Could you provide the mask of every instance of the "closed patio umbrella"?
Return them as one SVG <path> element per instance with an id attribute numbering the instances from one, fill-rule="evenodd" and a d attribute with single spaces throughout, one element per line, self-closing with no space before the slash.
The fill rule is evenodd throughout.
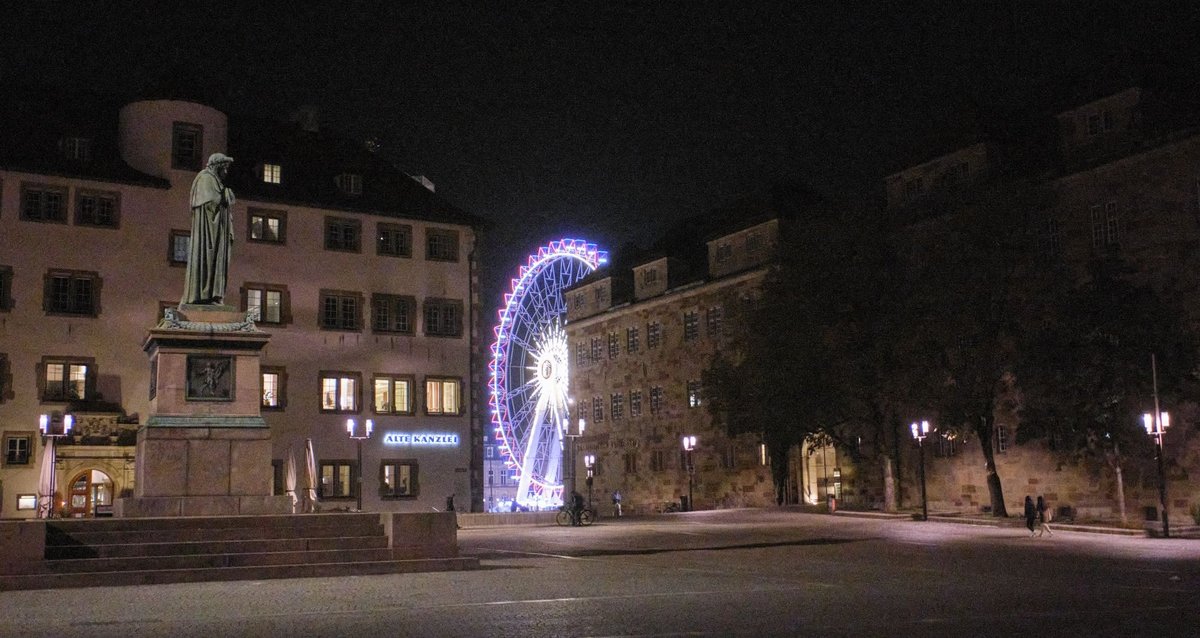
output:
<path id="1" fill-rule="evenodd" d="M 305 459 L 306 479 L 306 495 L 304 511 L 310 513 L 316 511 L 318 478 L 316 456 L 311 438 L 306 439 Z"/>
<path id="2" fill-rule="evenodd" d="M 291 500 L 291 510 L 293 514 L 297 512 L 297 470 L 294 449 L 289 445 L 285 467 L 285 485 L 287 494 Z"/>
<path id="3" fill-rule="evenodd" d="M 45 442 L 39 477 L 38 498 L 38 518 L 50 518 L 53 508 L 55 485 L 55 462 L 56 458 L 55 443 L 55 437 L 44 437 Z"/>

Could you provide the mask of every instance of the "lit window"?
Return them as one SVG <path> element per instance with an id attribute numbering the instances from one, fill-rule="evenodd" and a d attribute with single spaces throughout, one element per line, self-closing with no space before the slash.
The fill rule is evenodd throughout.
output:
<path id="1" fill-rule="evenodd" d="M 276 410 L 284 408 L 286 404 L 286 376 L 284 368 L 263 366 L 261 373 L 262 382 L 261 393 L 261 408 L 271 410 Z"/>
<path id="2" fill-rule="evenodd" d="M 44 359 L 43 364 L 42 390 L 41 397 L 42 401 L 63 401 L 86 400 L 90 397 L 88 392 L 91 368 L 90 361 L 80 360 Z"/>
<path id="3" fill-rule="evenodd" d="M 248 233 L 249 241 L 265 243 L 282 244 L 286 243 L 286 211 L 280 211 L 251 208 L 248 212 L 249 228 Z"/>
<path id="4" fill-rule="evenodd" d="M 275 164 L 263 164 L 263 182 L 271 184 L 281 184 L 281 165 Z"/>
<path id="5" fill-rule="evenodd" d="M 380 496 L 384 498 L 390 498 L 413 497 L 418 495 L 418 463 L 414 461 L 384 461 L 381 465 L 381 480 Z"/>
<path id="6" fill-rule="evenodd" d="M 352 489 L 353 481 L 355 477 L 353 463 L 349 461 L 322 461 L 320 465 L 320 474 L 321 478 L 318 495 L 322 499 L 349 498 L 354 496 Z"/>
<path id="7" fill-rule="evenodd" d="M 459 379 L 441 378 L 427 378 L 425 386 L 426 392 L 426 413 L 432 415 L 457 415 L 461 413 L 460 394 L 460 383 Z"/>
<path id="8" fill-rule="evenodd" d="M 687 388 L 688 408 L 695 408 L 700 406 L 702 402 L 702 387 L 700 381 L 687 381 Z"/>
<path id="9" fill-rule="evenodd" d="M 247 312 L 255 312 L 257 317 L 256 321 L 267 324 L 283 324 L 287 315 L 286 310 L 286 288 L 282 286 L 253 283 L 248 282 L 243 288 L 245 301 L 244 308 Z"/>
<path id="10" fill-rule="evenodd" d="M 383 375 L 376 375 L 373 381 L 373 408 L 375 413 L 382 414 L 413 414 L 412 396 L 413 378 L 409 376 Z"/>
<path id="11" fill-rule="evenodd" d="M 359 373 L 329 372 L 321 373 L 321 411 L 326 412 L 355 413 L 359 412 L 359 394 L 358 390 L 360 377 Z"/>

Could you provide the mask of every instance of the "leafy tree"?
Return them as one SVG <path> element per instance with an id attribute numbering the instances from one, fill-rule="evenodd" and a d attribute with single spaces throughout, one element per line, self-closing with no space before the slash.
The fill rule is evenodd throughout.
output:
<path id="1" fill-rule="evenodd" d="M 1140 423 L 1139 414 L 1152 410 L 1151 352 L 1157 357 L 1158 391 L 1168 404 L 1176 401 L 1182 390 L 1195 382 L 1197 341 L 1185 322 L 1183 310 L 1149 285 L 1136 281 L 1134 271 L 1115 257 L 1107 257 L 1091 263 L 1088 277 L 1077 284 L 1048 287 L 1037 307 L 1039 320 L 1024 333 L 1016 373 L 1022 396 L 1021 421 L 1017 435 L 1018 442 L 1047 438 L 1053 449 L 1075 458 L 1088 457 L 1108 463 L 1116 478 L 1116 496 L 1122 521 L 1126 521 L 1122 465 L 1128 452 L 1149 449 L 1149 440 Z"/>

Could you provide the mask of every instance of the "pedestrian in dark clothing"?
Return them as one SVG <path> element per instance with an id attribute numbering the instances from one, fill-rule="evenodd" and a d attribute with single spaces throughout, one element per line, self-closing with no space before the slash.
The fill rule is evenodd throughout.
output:
<path id="1" fill-rule="evenodd" d="M 1051 511 L 1047 506 L 1043 497 L 1040 494 L 1037 498 L 1036 506 L 1037 518 L 1040 525 L 1037 532 L 1037 536 L 1041 536 L 1045 533 L 1053 536 L 1052 531 L 1048 524 L 1052 517 Z"/>
<path id="2" fill-rule="evenodd" d="M 1037 516 L 1037 511 L 1031 496 L 1026 496 L 1024 503 L 1024 514 L 1027 528 L 1028 528 L 1032 537 L 1034 534 L 1034 527 Z"/>

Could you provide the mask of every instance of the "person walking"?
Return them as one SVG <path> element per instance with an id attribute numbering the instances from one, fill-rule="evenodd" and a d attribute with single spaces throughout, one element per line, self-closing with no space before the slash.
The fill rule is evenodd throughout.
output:
<path id="1" fill-rule="evenodd" d="M 1035 523 L 1037 516 L 1037 511 L 1031 497 L 1027 495 L 1024 501 L 1024 513 L 1026 525 L 1030 532 L 1031 537 L 1034 535 Z"/>
<path id="2" fill-rule="evenodd" d="M 622 514 L 622 496 L 619 490 L 615 490 L 612 494 L 612 501 L 615 514 L 616 517 L 620 517 Z"/>
<path id="3" fill-rule="evenodd" d="M 1048 524 L 1052 517 L 1050 508 L 1048 508 L 1042 495 L 1038 495 L 1036 505 L 1037 519 L 1040 524 L 1037 531 L 1037 536 L 1041 536 L 1045 533 L 1051 536 L 1053 535 L 1052 531 Z"/>

